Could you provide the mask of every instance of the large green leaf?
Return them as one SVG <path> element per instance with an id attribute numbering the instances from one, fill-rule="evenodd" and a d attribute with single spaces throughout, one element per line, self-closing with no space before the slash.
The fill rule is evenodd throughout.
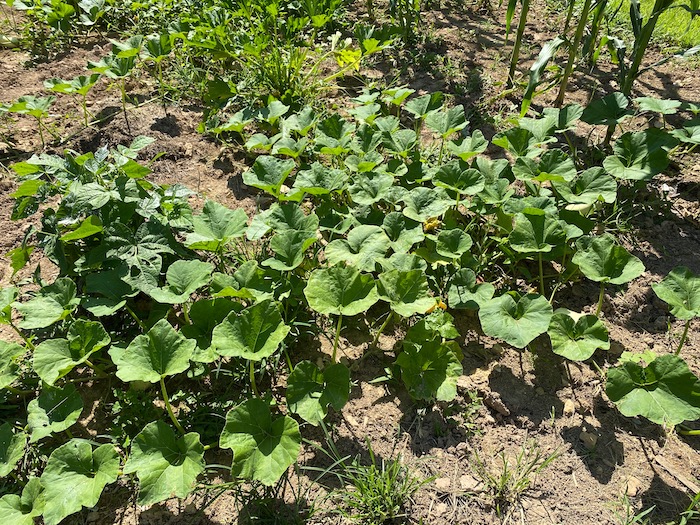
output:
<path id="1" fill-rule="evenodd" d="M 600 236 L 590 237 L 583 237 L 576 242 L 577 251 L 572 260 L 587 278 L 597 282 L 607 282 L 618 285 L 626 283 L 638 277 L 644 272 L 645 268 L 641 260 L 631 254 L 623 247 L 615 244 L 614 237 L 608 233 Z"/>
<path id="2" fill-rule="evenodd" d="M 456 387 L 457 381 L 463 370 L 461 363 L 462 354 L 458 344 L 454 342 L 442 343 L 439 338 L 426 341 L 422 344 L 416 344 L 404 342 L 403 350 L 396 359 L 396 364 L 400 367 L 402 379 L 412 397 L 419 400 L 429 400 L 450 401 L 456 396 L 457 391 Z"/>
<path id="3" fill-rule="evenodd" d="M 259 481 L 265 485 L 272 486 L 296 460 L 300 450 L 301 438 L 298 423 L 288 416 L 283 416 L 273 419 L 269 405 L 261 399 L 255 398 L 242 403 L 227 413 L 225 426 L 220 437 L 220 447 L 232 449 L 234 454 L 232 469 L 232 476 Z"/>
<path id="4" fill-rule="evenodd" d="M 390 212 L 383 220 L 382 227 L 389 238 L 391 242 L 391 248 L 396 253 L 405 253 L 409 251 L 414 244 L 421 242 L 425 238 L 421 224 L 408 218 L 399 212 Z"/>
<path id="5" fill-rule="evenodd" d="M 540 142 L 529 130 L 519 127 L 515 127 L 495 135 L 492 141 L 494 145 L 496 145 L 510 152 L 516 156 L 534 158 L 538 156 L 543 150 L 536 145 Z"/>
<path id="6" fill-rule="evenodd" d="M 181 330 L 183 335 L 189 339 L 194 339 L 197 343 L 197 347 L 191 361 L 208 363 L 214 361 L 218 358 L 218 354 L 211 348 L 211 344 L 212 334 L 215 327 L 222 323 L 231 312 L 237 312 L 242 309 L 242 305 L 227 298 L 216 298 L 208 300 L 201 300 L 192 304 L 189 313 L 191 324 L 182 326 Z"/>
<path id="7" fill-rule="evenodd" d="M 405 110 L 409 112 L 418 118 L 425 118 L 430 113 L 440 108 L 443 100 L 443 94 L 439 92 L 435 92 L 417 97 L 410 100 L 405 104 Z"/>
<path id="8" fill-rule="evenodd" d="M 353 183 L 349 186 L 348 191 L 353 202 L 360 205 L 371 205 L 383 199 L 387 196 L 388 191 L 394 183 L 394 178 L 391 174 L 384 172 L 368 172 L 357 174 L 353 179 Z"/>
<path id="9" fill-rule="evenodd" d="M 677 267 L 672 270 L 661 282 L 652 284 L 652 288 L 657 296 L 669 305 L 671 312 L 676 318 L 686 320 L 700 316 L 700 276 L 696 276 L 687 267 Z"/>
<path id="10" fill-rule="evenodd" d="M 56 381 L 70 372 L 74 367 L 87 361 L 91 355 L 110 344 L 111 338 L 100 322 L 79 319 L 72 324 L 67 335 L 67 339 L 62 338 L 47 340 L 38 345 L 33 353 L 33 365 L 34 369 L 41 379 L 49 385 L 53 385 Z"/>
<path id="11" fill-rule="evenodd" d="M 325 255 L 330 265 L 335 265 L 344 262 L 362 271 L 374 272 L 377 261 L 382 259 L 391 246 L 391 242 L 389 238 L 381 227 L 372 225 L 361 225 L 352 229 L 348 234 L 347 239 L 337 239 L 329 243 L 325 248 Z"/>
<path id="12" fill-rule="evenodd" d="M 31 433 L 30 442 L 34 443 L 56 432 L 61 432 L 69 428 L 78 421 L 83 408 L 83 400 L 73 384 L 69 384 L 62 388 L 54 388 L 44 385 L 39 396 L 30 402 L 27 408 L 27 420 L 29 429 Z"/>
<path id="13" fill-rule="evenodd" d="M 440 231 L 435 240 L 435 249 L 438 254 L 449 259 L 457 259 L 469 251 L 472 246 L 473 242 L 471 238 L 465 231 L 460 228 L 453 228 Z"/>
<path id="14" fill-rule="evenodd" d="M 485 186 L 485 176 L 478 170 L 470 167 L 466 162 L 456 160 L 445 164 L 437 171 L 433 177 L 433 184 L 438 187 L 444 188 L 455 192 L 459 195 L 474 195 L 482 191 Z"/>
<path id="15" fill-rule="evenodd" d="M 546 253 L 565 243 L 567 238 L 563 223 L 554 216 L 549 215 L 540 209 L 532 208 L 526 208 L 523 212 L 515 214 L 513 229 L 507 238 L 512 249 L 521 253 Z"/>
<path id="16" fill-rule="evenodd" d="M 19 378 L 19 364 L 16 360 L 26 352 L 25 348 L 15 343 L 0 340 L 0 390 L 5 388 L 11 386 L 14 381 Z"/>
<path id="17" fill-rule="evenodd" d="M 74 439 L 52 451 L 40 480 L 44 488 L 45 508 L 43 514 L 46 525 L 57 525 L 66 517 L 79 511 L 84 507 L 91 508 L 96 505 L 105 486 L 116 481 L 119 473 L 120 460 L 116 449 L 111 443 L 100 446 L 94 450 L 88 441 L 80 439 Z"/>
<path id="18" fill-rule="evenodd" d="M 12 305 L 17 297 L 19 292 L 19 291 L 16 287 L 0 288 L 0 324 L 8 324 L 12 319 Z"/>
<path id="19" fill-rule="evenodd" d="M 20 496 L 13 494 L 7 494 L 0 498 L 0 521 L 4 523 L 15 525 L 35 525 L 35 518 L 41 515 L 44 509 L 44 496 L 42 487 L 39 478 L 31 477 L 24 487 Z"/>
<path id="20" fill-rule="evenodd" d="M 553 352 L 573 361 L 585 361 L 593 355 L 596 349 L 608 350 L 610 346 L 607 328 L 595 315 L 579 315 L 564 309 L 559 309 L 552 316 L 548 330 Z"/>
<path id="21" fill-rule="evenodd" d="M 37 296 L 24 303 L 13 303 L 14 307 L 23 315 L 23 319 L 18 326 L 25 329 L 37 329 L 46 328 L 59 321 L 64 319 L 76 308 L 80 301 L 76 296 L 77 292 L 75 283 L 68 277 L 58 278 L 54 283 L 39 290 Z"/>
<path id="22" fill-rule="evenodd" d="M 480 130 L 475 130 L 471 136 L 464 137 L 447 143 L 447 149 L 452 153 L 463 161 L 467 161 L 481 153 L 483 153 L 488 148 L 488 142 Z"/>
<path id="23" fill-rule="evenodd" d="M 633 112 L 628 108 L 629 104 L 629 100 L 623 93 L 616 92 L 599 99 L 594 100 L 585 108 L 581 116 L 581 121 L 594 125 L 615 125 L 623 120 L 632 116 Z"/>
<path id="24" fill-rule="evenodd" d="M 211 279 L 214 268 L 211 263 L 195 260 L 178 260 L 169 267 L 166 274 L 166 278 L 167 286 L 163 288 L 154 288 L 148 291 L 149 295 L 158 302 L 168 304 L 177 304 L 186 302 L 195 291 L 209 283 Z"/>
<path id="25" fill-rule="evenodd" d="M 270 241 L 270 247 L 276 256 L 263 261 L 263 265 L 279 271 L 289 271 L 295 269 L 303 262 L 306 251 L 315 243 L 317 239 L 315 231 L 303 231 L 288 230 L 275 234 Z"/>
<path id="26" fill-rule="evenodd" d="M 473 270 L 466 268 L 462 268 L 455 273 L 450 280 L 449 284 L 447 301 L 450 308 L 457 309 L 470 309 L 475 310 L 493 297 L 495 290 L 494 286 L 489 282 L 477 284 L 476 275 Z"/>
<path id="27" fill-rule="evenodd" d="M 345 365 L 338 363 L 328 366 L 322 371 L 314 364 L 308 361 L 298 363 L 288 377 L 286 394 L 287 404 L 291 412 L 296 413 L 306 421 L 317 426 L 327 415 L 329 404 L 337 411 L 341 410 L 348 400 L 350 392 L 350 372 Z"/>
<path id="28" fill-rule="evenodd" d="M 94 294 L 98 295 L 85 297 L 81 300 L 81 305 L 92 314 L 99 317 L 112 315 L 126 305 L 126 298 L 136 296 L 140 292 L 125 282 L 122 278 L 126 276 L 128 270 L 124 265 L 118 269 L 91 273 L 86 276 L 86 281 L 85 292 L 89 294 Z"/>
<path id="29" fill-rule="evenodd" d="M 538 182 L 553 181 L 570 181 L 574 179 L 576 175 L 576 168 L 572 159 L 567 154 L 560 150 L 549 150 L 540 156 L 539 161 L 526 157 L 518 157 L 512 169 L 517 179 L 525 181 L 533 180 Z"/>
<path id="30" fill-rule="evenodd" d="M 312 195 L 326 195 L 333 192 L 341 191 L 345 186 L 348 179 L 347 171 L 325 166 L 315 161 L 309 168 L 298 172 L 292 187 L 292 192 L 299 192 L 308 193 Z"/>
<path id="31" fill-rule="evenodd" d="M 379 275 L 378 288 L 379 297 L 388 302 L 393 311 L 404 317 L 409 317 L 414 314 L 423 313 L 435 306 L 436 300 L 430 295 L 426 274 L 420 270 L 401 271 L 395 269 L 383 272 Z"/>
<path id="32" fill-rule="evenodd" d="M 517 348 L 524 348 L 539 335 L 547 331 L 553 312 L 552 307 L 545 297 L 535 294 L 530 294 L 518 297 L 515 293 L 509 293 L 492 299 L 480 305 L 479 317 L 483 331 L 486 335 L 504 340 L 508 344 Z"/>
<path id="33" fill-rule="evenodd" d="M 437 188 L 417 187 L 408 192 L 404 198 L 405 207 L 402 211 L 405 216 L 409 218 L 422 223 L 433 217 L 440 217 L 454 204 L 454 200 L 450 198 L 443 188 Z"/>
<path id="34" fill-rule="evenodd" d="M 306 215 L 300 205 L 288 203 L 280 204 L 275 203 L 267 210 L 255 215 L 247 231 L 247 238 L 250 240 L 256 240 L 260 239 L 271 230 L 277 233 L 289 230 L 302 231 L 316 231 L 319 226 L 319 217 L 314 213 Z"/>
<path id="35" fill-rule="evenodd" d="M 350 267 L 335 266 L 325 269 L 317 269 L 312 272 L 305 287 L 304 292 L 310 307 L 316 312 L 326 315 L 341 315 L 352 316 L 366 311 L 378 301 L 379 297 L 375 281 L 371 275 L 360 273 L 357 269 Z"/>
<path id="36" fill-rule="evenodd" d="M 247 215 L 243 209 L 231 210 L 215 201 L 208 200 L 203 207 L 202 213 L 193 217 L 194 232 L 188 234 L 185 243 L 191 249 L 215 252 L 223 249 L 225 245 L 233 239 L 244 235 L 247 223 Z"/>
<path id="37" fill-rule="evenodd" d="M 669 163 L 668 155 L 664 147 L 672 147 L 676 140 L 666 132 L 653 128 L 643 131 L 623 134 L 616 142 L 613 149 L 614 155 L 606 157 L 603 162 L 603 166 L 610 175 L 623 180 L 649 180 L 655 175 L 665 170 Z"/>
<path id="38" fill-rule="evenodd" d="M 116 375 L 124 382 L 139 381 L 155 383 L 167 376 L 178 374 L 187 370 L 196 345 L 195 341 L 187 339 L 173 328 L 166 319 L 161 319 L 145 334 L 136 336 L 126 349 L 112 346 L 109 353 L 117 367 Z"/>
<path id="39" fill-rule="evenodd" d="M 430 112 L 426 117 L 425 122 L 426 126 L 441 136 L 442 139 L 446 139 L 452 134 L 463 129 L 467 126 L 468 122 L 465 115 L 464 108 L 461 104 L 450 108 L 442 108 L 438 110 Z"/>
<path id="40" fill-rule="evenodd" d="M 617 184 L 613 178 L 605 173 L 603 169 L 599 167 L 594 167 L 584 171 L 573 180 L 568 182 L 556 181 L 552 181 L 552 185 L 558 194 L 567 202 L 574 205 L 588 206 L 600 201 L 608 203 L 615 202 L 617 195 Z"/>
<path id="41" fill-rule="evenodd" d="M 180 437 L 163 421 L 155 421 L 148 424 L 133 440 L 131 446 L 131 453 L 124 467 L 124 474 L 136 473 L 139 479 L 139 489 L 138 504 L 149 505 L 163 501 L 172 497 L 185 498 L 194 488 L 197 476 L 204 471 L 204 448 L 199 439 L 199 434 L 192 432 Z"/>
<path id="42" fill-rule="evenodd" d="M 278 304 L 270 300 L 265 300 L 243 310 L 240 314 L 232 313 L 218 326 L 214 330 L 212 336 L 212 345 L 217 353 L 223 356 L 236 357 L 257 361 L 267 358 L 274 353 L 290 331 L 290 327 L 284 324 Z"/>
<path id="43" fill-rule="evenodd" d="M 27 436 L 24 432 L 14 433 L 12 425 L 8 421 L 0 425 L 0 479 L 11 473 L 15 466 L 23 456 L 27 440 Z"/>
<path id="44" fill-rule="evenodd" d="M 280 197 L 280 190 L 283 183 L 296 166 L 294 160 L 290 159 L 283 160 L 270 156 L 259 156 L 255 161 L 252 169 L 243 174 L 243 182 L 248 185 L 265 191 L 276 197 Z"/>
<path id="45" fill-rule="evenodd" d="M 617 367 L 610 369 L 607 374 L 606 393 L 623 415 L 631 417 L 642 416 L 658 424 L 667 425 L 675 425 L 687 420 L 695 420 L 700 418 L 700 381 L 689 369 L 687 365 L 681 358 L 674 355 L 664 355 L 655 359 L 645 367 L 637 363 L 628 361 Z"/>

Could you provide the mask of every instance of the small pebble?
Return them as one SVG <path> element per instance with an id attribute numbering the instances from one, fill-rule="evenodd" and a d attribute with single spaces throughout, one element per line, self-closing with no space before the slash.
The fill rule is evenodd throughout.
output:
<path id="1" fill-rule="evenodd" d="M 639 495 L 642 491 L 642 482 L 637 478 L 633 476 L 629 476 L 627 480 L 626 486 L 626 490 L 625 492 L 628 497 L 635 497 Z"/>
<path id="2" fill-rule="evenodd" d="M 564 404 L 563 411 L 564 416 L 570 416 L 574 414 L 575 412 L 575 402 L 571 399 L 567 399 Z"/>
<path id="3" fill-rule="evenodd" d="M 579 436 L 579 439 L 587 450 L 591 451 L 595 449 L 598 439 L 597 435 L 586 431 L 582 431 Z"/>
<path id="4" fill-rule="evenodd" d="M 446 492 L 450 490 L 451 482 L 449 478 L 444 477 L 442 478 L 437 478 L 435 481 L 435 485 L 437 490 L 442 492 Z"/>

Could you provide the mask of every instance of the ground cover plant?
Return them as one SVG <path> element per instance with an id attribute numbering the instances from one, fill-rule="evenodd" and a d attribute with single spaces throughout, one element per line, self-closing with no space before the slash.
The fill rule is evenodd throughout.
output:
<path id="1" fill-rule="evenodd" d="M 35 150 L 14 158 L 10 218 L 22 233 L 8 252 L 8 272 L 0 292 L 3 410 L 0 515 L 13 523 L 68 523 L 99 510 L 110 495 L 124 489 L 143 511 L 204 497 L 201 513 L 225 494 L 234 494 L 240 523 L 340 520 L 370 523 L 443 523 L 448 513 L 433 514 L 434 499 L 418 516 L 410 511 L 415 496 L 432 487 L 499 523 L 526 513 L 527 495 L 561 458 L 560 444 L 545 451 L 528 438 L 512 452 L 466 454 L 466 471 L 454 476 L 403 462 L 407 450 L 380 457 L 370 435 L 342 449 L 342 425 L 361 427 L 348 412 L 361 391 L 376 389 L 397 400 L 419 443 L 425 434 L 449 434 L 456 455 L 494 411 L 501 423 L 513 413 L 493 390 L 474 379 L 474 360 L 491 368 L 488 384 L 504 374 L 496 356 L 473 354 L 473 346 L 510 349 L 509 377 L 531 398 L 530 370 L 546 366 L 572 398 L 559 412 L 574 417 L 584 373 L 590 374 L 608 414 L 644 433 L 697 448 L 700 395 L 697 348 L 692 323 L 700 314 L 696 271 L 674 263 L 648 290 L 667 310 L 665 342 L 641 352 L 612 352 L 620 330 L 614 314 L 617 298 L 647 275 L 649 260 L 631 241 L 629 222 L 663 204 L 642 197 L 668 191 L 658 181 L 696 158 L 698 106 L 691 101 L 651 94 L 636 96 L 633 89 L 655 25 L 637 26 L 635 56 L 618 87 L 584 102 L 563 104 L 588 19 L 583 16 L 571 42 L 558 99 L 545 108 L 532 101 L 543 77 L 558 82 L 547 69 L 564 37 L 535 57 L 527 87 L 517 75 L 529 8 L 523 3 L 514 51 L 503 51 L 512 65 L 503 79 L 504 96 L 514 97 L 511 116 L 496 127 L 473 125 L 474 111 L 442 92 L 357 80 L 419 43 L 429 10 L 417 2 L 249 2 L 131 6 L 140 20 L 128 26 L 121 6 L 100 3 L 20 5 L 26 17 L 69 48 L 79 39 L 102 39 L 106 43 L 79 74 L 53 75 L 42 84 L 51 96 L 20 95 L 3 107 L 11 131 L 14 118 L 32 117 L 39 137 Z M 237 159 L 239 186 L 255 198 L 247 209 L 200 197 L 187 179 L 175 184 L 158 182 L 159 146 L 139 122 L 139 106 L 158 108 L 166 121 L 186 96 L 199 97 L 198 139 Z M 687 523 L 698 512 L 693 467 L 680 473 L 666 466 L 692 494 L 657 513 L 663 523 Z M 88 146 L 74 137 L 123 121 L 123 139 Z M 589 456 L 604 452 L 583 407 L 582 431 L 575 436 Z M 113 89 L 114 112 L 100 116 L 88 98 Z M 74 104 L 76 121 L 62 129 L 51 104 Z M 524 428 L 558 428 L 554 403 L 550 417 Z M 639 519 L 655 512 L 640 498 Z M 347 16 L 368 16 L 350 30 Z M 513 1 L 504 14 L 508 26 L 517 6 Z M 146 98 L 133 87 L 140 82 L 150 85 Z M 343 91 L 342 106 L 325 102 Z M 627 479 L 624 497 L 637 497 Z"/>

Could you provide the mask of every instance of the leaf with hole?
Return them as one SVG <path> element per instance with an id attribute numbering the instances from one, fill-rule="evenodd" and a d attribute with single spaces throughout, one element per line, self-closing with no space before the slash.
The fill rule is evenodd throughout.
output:
<path id="1" fill-rule="evenodd" d="M 117 367 L 116 376 L 124 382 L 139 381 L 154 383 L 158 382 L 164 377 L 181 373 L 188 369 L 196 345 L 195 341 L 187 339 L 173 328 L 166 319 L 161 319 L 145 334 L 136 336 L 126 348 L 111 347 L 109 353 Z"/>
<path id="2" fill-rule="evenodd" d="M 692 421 L 700 418 L 700 381 L 690 370 L 685 362 L 679 357 L 668 354 L 657 357 L 645 367 L 637 363 L 629 361 L 610 369 L 607 374 L 606 393 L 623 415 L 630 417 L 642 416 L 659 425 L 676 425 L 687 420 Z"/>
<path id="3" fill-rule="evenodd" d="M 298 363 L 288 377 L 286 396 L 288 409 L 313 425 L 317 425 L 327 416 L 328 406 L 332 406 L 336 411 L 340 411 L 349 399 L 350 389 L 350 372 L 345 365 L 338 363 L 328 366 L 321 371 L 316 365 L 308 361 Z"/>
<path id="4" fill-rule="evenodd" d="M 110 444 L 101 445 L 94 450 L 88 440 L 72 439 L 68 442 L 52 451 L 40 479 L 44 490 L 45 508 L 43 514 L 46 525 L 58 525 L 65 517 L 78 512 L 84 507 L 91 508 L 97 504 L 105 486 L 116 481 L 119 473 L 120 461 L 116 448 Z"/>
<path id="5" fill-rule="evenodd" d="M 30 443 L 36 442 L 52 434 L 66 430 L 78 421 L 83 408 L 83 400 L 73 384 L 69 384 L 62 388 L 54 388 L 44 384 L 39 396 L 28 404 L 27 411 L 27 419 L 28 427 L 31 433 Z"/>
<path id="6" fill-rule="evenodd" d="M 251 480 L 257 480 L 267 486 L 275 484 L 296 460 L 300 451 L 301 439 L 298 423 L 288 416 L 280 416 L 273 419 L 269 404 L 259 398 L 253 398 L 237 406 L 227 413 L 225 426 L 221 434 L 220 441 L 221 448 L 233 449 L 234 457 L 231 471 L 233 476 Z"/>
<path id="7" fill-rule="evenodd" d="M 578 266 L 583 274 L 589 279 L 598 282 L 604 282 L 618 285 L 626 283 L 638 277 L 646 270 L 641 260 L 631 254 L 623 247 L 615 244 L 614 238 L 610 233 L 592 237 L 588 236 L 578 239 L 576 243 L 577 250 L 571 261 Z"/>
<path id="8" fill-rule="evenodd" d="M 700 316 L 700 276 L 696 276 L 686 267 L 681 266 L 673 269 L 662 281 L 652 284 L 652 288 L 657 296 L 669 305 L 671 313 L 678 319 L 687 320 Z"/>
<path id="9" fill-rule="evenodd" d="M 186 498 L 195 487 L 197 477 L 204 471 L 204 448 L 197 433 L 192 432 L 179 437 L 165 422 L 155 421 L 148 424 L 132 441 L 130 455 L 124 467 L 124 474 L 137 474 L 139 481 L 138 503 L 145 506 L 164 501 L 173 497 Z"/>
<path id="10" fill-rule="evenodd" d="M 259 361 L 272 355 L 278 348 L 291 329 L 283 321 L 278 304 L 270 300 L 266 300 L 255 304 L 243 310 L 239 313 L 232 313 L 218 326 L 213 331 L 211 345 L 220 356 L 237 357 L 254 361 Z"/>
<path id="11" fill-rule="evenodd" d="M 554 353 L 573 361 L 584 361 L 590 358 L 597 349 L 608 350 L 610 346 L 608 332 L 604 324 L 594 315 L 587 315 L 577 314 L 564 309 L 557 309 L 551 319 L 548 332 Z"/>
<path id="12" fill-rule="evenodd" d="M 33 367 L 38 376 L 47 384 L 52 385 L 59 379 L 65 376 L 74 368 L 88 361 L 91 355 L 110 344 L 111 338 L 100 322 L 78 319 L 70 327 L 66 338 L 51 339 L 44 341 L 36 347 L 33 356 Z"/>
<path id="13" fill-rule="evenodd" d="M 480 305 L 479 317 L 483 331 L 488 336 L 501 339 L 508 344 L 517 348 L 524 348 L 528 345 L 537 337 L 547 331 L 553 312 L 552 307 L 545 297 L 537 294 L 519 295 L 513 292 L 492 299 Z"/>

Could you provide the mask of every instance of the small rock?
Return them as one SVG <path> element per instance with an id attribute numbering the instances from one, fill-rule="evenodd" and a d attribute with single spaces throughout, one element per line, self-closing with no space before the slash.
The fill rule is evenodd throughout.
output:
<path id="1" fill-rule="evenodd" d="M 448 509 L 447 503 L 441 502 L 437 504 L 436 504 L 433 510 L 433 511 L 437 516 L 441 516 L 447 513 Z"/>
<path id="2" fill-rule="evenodd" d="M 642 482 L 637 478 L 633 476 L 629 476 L 627 479 L 626 488 L 625 494 L 629 497 L 635 497 L 639 495 L 642 491 L 643 487 L 642 486 Z"/>
<path id="3" fill-rule="evenodd" d="M 185 150 L 184 155 L 187 157 L 192 157 L 193 155 L 193 145 L 189 142 L 188 142 L 184 144 Z"/>
<path id="4" fill-rule="evenodd" d="M 486 392 L 483 397 L 483 401 L 486 406 L 494 410 L 503 416 L 508 417 L 511 413 L 507 406 L 503 402 L 500 398 L 499 394 L 495 392 Z"/>
<path id="5" fill-rule="evenodd" d="M 437 490 L 443 492 L 448 492 L 450 488 L 451 484 L 451 480 L 448 478 L 444 477 L 442 478 L 437 478 L 435 481 L 435 485 Z"/>
<path id="6" fill-rule="evenodd" d="M 564 416 L 570 416 L 574 414 L 575 412 L 575 402 L 571 399 L 567 399 L 564 404 L 563 411 Z"/>
<path id="7" fill-rule="evenodd" d="M 585 431 L 582 431 L 579 436 L 579 439 L 587 450 L 591 451 L 595 449 L 598 439 L 597 435 L 593 433 Z"/>
<path id="8" fill-rule="evenodd" d="M 484 483 L 472 476 L 467 474 L 460 476 L 459 482 L 460 487 L 463 491 L 473 493 L 484 492 Z"/>
<path id="9" fill-rule="evenodd" d="M 359 427 L 359 423 L 352 415 L 348 414 L 347 413 L 344 417 L 348 423 L 354 427 Z"/>

